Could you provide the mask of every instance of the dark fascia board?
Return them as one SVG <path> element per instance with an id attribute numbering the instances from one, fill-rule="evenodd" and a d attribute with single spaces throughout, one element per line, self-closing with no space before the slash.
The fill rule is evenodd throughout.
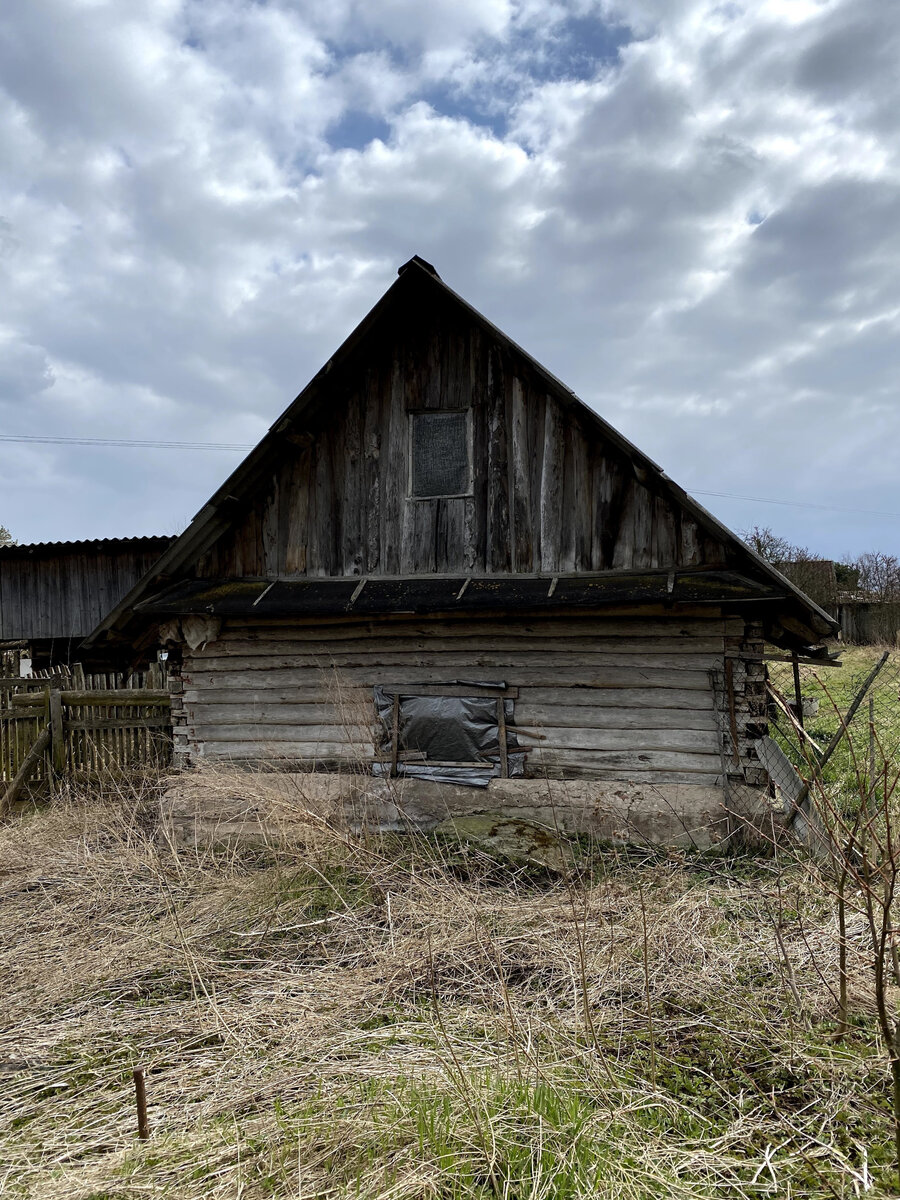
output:
<path id="1" fill-rule="evenodd" d="M 706 530 L 751 563 L 811 618 L 810 630 L 821 637 L 838 630 L 838 623 L 666 475 L 663 469 L 576 396 L 574 392 L 444 282 L 431 265 L 416 256 L 399 269 L 397 279 L 271 427 L 258 444 L 238 466 L 155 565 L 89 635 L 82 644 L 87 648 L 126 625 L 137 604 L 160 582 L 174 577 L 181 569 L 202 554 L 229 525 L 228 507 L 244 498 L 281 449 L 283 436 L 294 429 L 327 383 L 330 373 L 349 356 L 402 295 L 413 287 L 430 286 L 460 307 L 471 319 L 514 354 L 522 357 L 562 403 L 575 409 L 605 439 L 661 485 Z"/>
<path id="2" fill-rule="evenodd" d="M 479 575 L 425 575 L 367 578 L 357 576 L 328 578 L 297 576 L 274 578 L 193 579 L 178 581 L 140 603 L 140 612 L 167 617 L 203 612 L 219 616 L 343 615 L 374 616 L 399 612 L 473 612 L 522 608 L 597 609 L 625 604 L 704 605 L 756 605 L 784 599 L 784 594 L 733 570 L 708 568 L 672 570 L 653 569 L 551 574 Z"/>

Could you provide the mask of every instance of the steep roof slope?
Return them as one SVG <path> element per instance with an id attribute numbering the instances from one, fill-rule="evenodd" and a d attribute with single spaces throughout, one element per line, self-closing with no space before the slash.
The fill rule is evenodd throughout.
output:
<path id="1" fill-rule="evenodd" d="M 272 426 L 267 434 L 196 516 L 189 526 L 139 583 L 90 635 L 89 645 L 110 638 L 128 640 L 142 618 L 136 609 L 156 592 L 191 573 L 192 566 L 223 536 L 265 480 L 288 444 L 296 443 L 315 420 L 321 421 L 333 403 L 334 382 L 353 360 L 415 305 L 448 304 L 506 350 L 524 362 L 558 404 L 573 411 L 587 431 L 602 439 L 630 463 L 635 476 L 689 515 L 707 535 L 725 547 L 730 561 L 767 585 L 770 597 L 782 597 L 780 613 L 785 636 L 797 645 L 813 642 L 834 630 L 834 622 L 799 589 L 741 541 L 674 482 L 652 460 L 584 404 L 569 389 L 452 290 L 423 259 L 415 257 L 398 271 L 398 278 L 338 350 Z"/>

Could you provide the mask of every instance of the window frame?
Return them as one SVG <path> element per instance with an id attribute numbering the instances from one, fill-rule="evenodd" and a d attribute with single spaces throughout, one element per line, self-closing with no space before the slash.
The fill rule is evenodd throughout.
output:
<path id="1" fill-rule="evenodd" d="M 420 502 L 428 502 L 438 500 L 471 498 L 474 494 L 474 462 L 472 406 L 461 406 L 452 408 L 416 408 L 407 410 L 408 423 L 407 428 L 407 501 Z M 466 419 L 465 424 L 466 455 L 468 479 L 468 486 L 466 491 L 421 496 L 413 494 L 414 448 L 413 426 L 415 417 L 425 415 L 436 416 L 445 415 L 464 414 Z"/>
<path id="2" fill-rule="evenodd" d="M 442 684 L 414 683 L 410 685 L 401 685 L 380 683 L 373 685 L 373 689 L 392 699 L 393 719 L 390 728 L 378 712 L 376 699 L 373 729 L 374 736 L 381 725 L 381 738 L 373 736 L 373 769 L 376 763 L 390 763 L 386 777 L 396 778 L 406 774 L 400 769 L 400 757 L 399 730 L 400 711 L 403 699 L 433 698 L 490 699 L 497 704 L 498 753 L 499 778 L 509 778 L 509 754 L 521 754 L 524 760 L 528 753 L 528 746 L 519 743 L 515 731 L 515 704 L 519 698 L 519 687 L 515 685 L 494 686 L 473 681 Z M 483 768 L 491 759 L 462 760 L 440 764 L 448 767 L 469 768 Z M 505 714 L 505 701 L 513 702 L 512 730 Z M 440 765 L 426 758 L 421 763 L 411 762 L 411 766 L 436 767 Z M 385 739 L 390 743 L 390 753 L 385 753 Z M 508 744 L 511 732 L 513 745 Z M 498 749 L 505 743 L 504 749 Z"/>

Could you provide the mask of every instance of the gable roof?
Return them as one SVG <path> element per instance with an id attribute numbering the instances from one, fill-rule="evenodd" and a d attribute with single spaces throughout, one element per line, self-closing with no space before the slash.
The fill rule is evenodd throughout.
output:
<path id="1" fill-rule="evenodd" d="M 632 462 L 637 478 L 643 483 L 652 477 L 656 486 L 690 514 L 702 528 L 728 548 L 787 600 L 801 627 L 792 638 L 798 645 L 814 641 L 837 630 L 837 623 L 783 575 L 747 545 L 665 474 L 662 468 L 577 397 L 575 393 L 444 283 L 433 266 L 417 255 L 398 269 L 398 278 L 331 357 L 269 429 L 266 435 L 225 481 L 153 567 L 93 631 L 83 644 L 90 647 L 105 639 L 127 637 L 128 626 L 137 619 L 136 608 L 155 591 L 177 579 L 228 528 L 236 508 L 249 497 L 288 441 L 302 431 L 304 421 L 327 396 L 330 379 L 398 303 L 406 302 L 418 291 L 422 297 L 438 295 L 459 307 L 469 321 L 477 325 L 502 346 L 525 361 L 547 389 L 564 406 L 576 409 L 585 423 Z"/>

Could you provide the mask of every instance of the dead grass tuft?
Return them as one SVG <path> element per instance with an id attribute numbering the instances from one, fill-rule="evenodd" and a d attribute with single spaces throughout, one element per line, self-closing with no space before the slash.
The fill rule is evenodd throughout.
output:
<path id="1" fill-rule="evenodd" d="M 353 835 L 311 814 L 262 847 L 174 849 L 155 821 L 157 789 L 143 791 L 102 797 L 76 797 L 0 829 L 0 958 L 4 1003 L 0 1053 L 0 1192 L 11 1197 L 101 1199 L 161 1195 L 192 1197 L 544 1198 L 878 1195 L 891 1156 L 889 1104 L 866 995 L 860 993 L 852 1036 L 838 1047 L 832 1039 L 837 967 L 834 919 L 810 868 L 645 857 L 639 862 L 595 849 L 585 850 L 579 877 L 561 881 L 497 866 L 471 851 L 447 861 L 431 839 Z M 151 1139 L 138 1143 L 130 1073 L 138 1063 L 146 1069 Z M 857 939 L 855 969 L 864 977 L 864 941 Z M 240 787 L 233 775 L 208 787 Z M 247 777 L 247 803 L 261 803 Z"/>

